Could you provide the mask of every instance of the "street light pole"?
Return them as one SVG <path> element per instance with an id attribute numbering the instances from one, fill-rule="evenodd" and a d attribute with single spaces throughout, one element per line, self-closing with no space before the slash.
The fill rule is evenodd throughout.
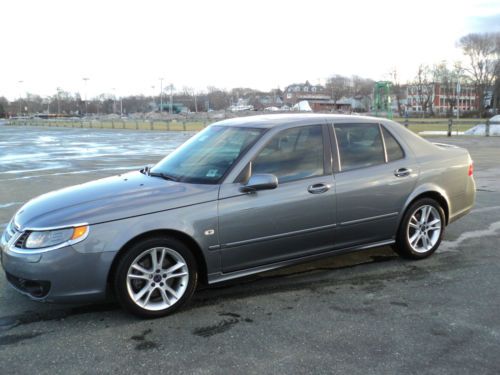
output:
<path id="1" fill-rule="evenodd" d="M 88 110 L 87 93 L 87 83 L 89 79 L 88 77 L 83 77 L 85 78 L 82 78 L 85 83 L 85 115 L 87 118 L 88 114 Z"/>
<path id="2" fill-rule="evenodd" d="M 170 91 L 170 103 L 169 110 L 171 116 L 173 112 L 173 88 L 174 88 L 173 84 L 171 84 L 169 85 Z"/>
<path id="3" fill-rule="evenodd" d="M 160 82 L 160 113 L 162 112 L 163 106 L 162 96 L 163 92 L 163 85 L 162 87 L 163 82 L 163 78 L 159 78 Z"/>

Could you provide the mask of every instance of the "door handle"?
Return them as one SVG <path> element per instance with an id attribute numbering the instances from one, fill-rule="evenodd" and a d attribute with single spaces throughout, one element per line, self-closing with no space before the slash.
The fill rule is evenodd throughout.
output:
<path id="1" fill-rule="evenodd" d="M 325 184 L 321 183 L 317 183 L 319 184 L 314 184 L 309 186 L 307 190 L 308 190 L 309 193 L 314 194 L 318 194 L 323 193 L 329 190 L 330 189 L 330 185 Z"/>
<path id="2" fill-rule="evenodd" d="M 407 168 L 399 168 L 394 171 L 394 175 L 397 177 L 405 177 L 410 175 L 412 171 L 411 169 Z"/>

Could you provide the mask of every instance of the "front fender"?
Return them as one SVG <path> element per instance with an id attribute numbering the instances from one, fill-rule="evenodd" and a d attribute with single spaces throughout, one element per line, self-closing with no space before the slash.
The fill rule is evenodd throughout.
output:
<path id="1" fill-rule="evenodd" d="M 74 246 L 76 251 L 84 253 L 107 252 L 118 252 L 133 239 L 147 232 L 168 230 L 178 232 L 190 237 L 200 248 L 205 258 L 208 270 L 220 268 L 219 250 L 209 250 L 209 248 L 218 246 L 217 207 L 217 201 L 213 201 L 191 206 L 109 222 L 91 225 L 89 234 L 86 240 Z"/>

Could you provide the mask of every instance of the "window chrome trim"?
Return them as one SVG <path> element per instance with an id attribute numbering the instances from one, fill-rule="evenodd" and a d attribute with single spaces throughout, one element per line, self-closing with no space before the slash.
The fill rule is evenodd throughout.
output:
<path id="1" fill-rule="evenodd" d="M 339 149 L 339 145 L 337 137 L 335 123 L 333 123 L 333 134 L 335 142 L 336 147 L 337 161 L 338 168 L 338 172 L 342 172 L 342 166 L 340 153 Z"/>
<path id="2" fill-rule="evenodd" d="M 385 138 L 383 134 L 382 126 L 379 122 L 378 124 L 379 130 L 379 135 L 382 141 L 382 142 L 384 153 L 385 162 L 387 165 L 388 161 L 388 157 L 386 145 Z"/>

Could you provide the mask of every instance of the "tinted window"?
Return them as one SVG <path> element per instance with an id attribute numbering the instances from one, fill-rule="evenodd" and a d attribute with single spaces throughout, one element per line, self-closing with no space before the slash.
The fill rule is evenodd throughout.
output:
<path id="1" fill-rule="evenodd" d="M 254 160 L 252 164 L 252 174 L 261 173 L 270 173 L 276 175 L 280 183 L 315 176 L 319 176 L 324 174 L 324 169 L 323 160 L 324 156 L 322 127 L 319 125 L 288 129 L 281 132 L 272 138 L 270 142 L 263 148 Z"/>
<path id="2" fill-rule="evenodd" d="M 177 149 L 162 160 L 152 168 L 152 172 L 157 173 L 163 173 L 171 176 L 179 181 L 192 183 L 211 184 L 217 183 L 238 158 L 243 153 L 259 138 L 263 131 L 262 129 L 258 129 L 242 127 L 210 126 L 193 137 Z"/>
<path id="3" fill-rule="evenodd" d="M 382 129 L 388 160 L 389 162 L 401 159 L 404 157 L 404 152 L 400 145 L 392 135 L 383 127 L 382 126 L 383 131 Z"/>
<path id="4" fill-rule="evenodd" d="M 339 148 L 341 167 L 342 171 L 371 166 L 385 163 L 385 154 L 378 124 L 335 124 L 335 131 Z"/>

